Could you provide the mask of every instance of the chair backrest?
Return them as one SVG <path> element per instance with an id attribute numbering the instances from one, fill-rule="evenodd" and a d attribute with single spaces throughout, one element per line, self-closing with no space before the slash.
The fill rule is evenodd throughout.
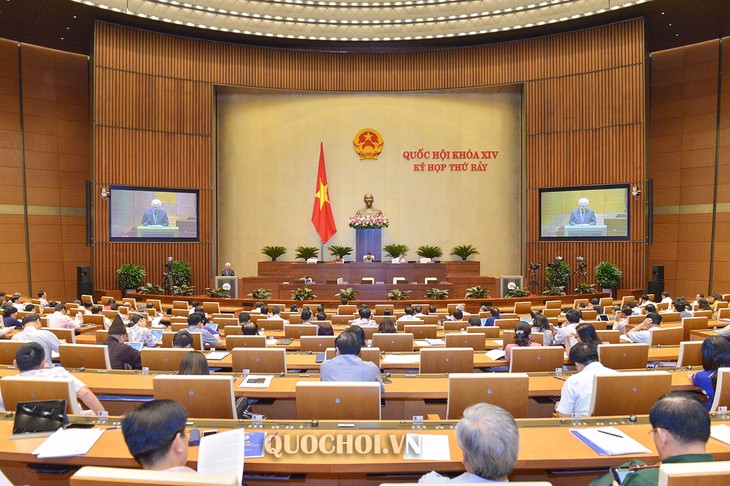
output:
<path id="1" fill-rule="evenodd" d="M 281 319 L 260 319 L 256 322 L 260 330 L 270 331 L 279 330 L 284 330 L 284 321 Z"/>
<path id="2" fill-rule="evenodd" d="M 104 314 L 83 314 L 83 324 L 89 324 L 99 326 L 104 326 Z"/>
<path id="3" fill-rule="evenodd" d="M 395 333 L 374 333 L 373 336 L 372 343 L 373 347 L 376 347 L 385 352 L 400 352 L 413 351 L 413 344 L 414 338 L 413 334 Z"/>
<path id="4" fill-rule="evenodd" d="M 528 399 L 529 377 L 526 373 L 468 373 L 464 374 L 452 373 L 449 377 L 449 386 L 447 404 L 447 419 L 452 420 L 460 419 L 465 409 L 475 403 L 484 402 L 496 405 L 508 411 L 513 417 L 520 418 L 527 417 L 529 400 Z"/>
<path id="5" fill-rule="evenodd" d="M 226 337 L 233 335 L 241 335 L 242 331 L 241 326 L 237 325 L 226 325 L 228 326 L 224 326 L 224 332 Z"/>
<path id="6" fill-rule="evenodd" d="M 162 346 L 165 348 L 173 348 L 173 342 L 176 332 L 162 332 Z M 192 349 L 203 351 L 202 333 L 190 333 L 193 339 Z M 183 328 L 183 329 L 187 329 L 187 326 Z"/>
<path id="7" fill-rule="evenodd" d="M 511 349 L 510 368 L 510 373 L 519 372 L 553 371 L 557 368 L 563 368 L 565 349 L 560 346 L 550 346 L 522 347 L 516 346 Z"/>
<path id="8" fill-rule="evenodd" d="M 121 484 L 128 485 L 132 484 L 145 486 L 154 485 L 199 486 L 235 486 L 240 483 L 236 475 L 204 473 L 173 472 L 152 470 L 117 468 L 89 466 L 84 466 L 70 478 L 70 486 L 100 486 Z"/>
<path id="9" fill-rule="evenodd" d="M 184 324 L 186 327 L 189 314 L 187 314 L 183 316 L 171 316 L 170 321 L 171 325 L 180 324 Z"/>
<path id="10" fill-rule="evenodd" d="M 683 327 L 660 327 L 650 332 L 649 344 L 650 346 L 663 345 L 678 345 L 683 339 L 684 330 Z"/>
<path id="11" fill-rule="evenodd" d="M 181 362 L 186 353 L 194 351 L 189 348 L 185 349 L 173 348 L 143 348 L 141 352 L 141 362 L 143 367 L 146 367 L 153 371 L 178 371 Z"/>
<path id="12" fill-rule="evenodd" d="M 217 313 L 213 313 L 210 317 L 212 322 L 219 322 L 220 319 L 236 319 L 233 313 L 227 313 L 219 312 Z"/>
<path id="13" fill-rule="evenodd" d="M 552 309 L 547 309 L 547 308 L 543 310 L 543 315 L 549 318 L 555 318 L 559 317 L 562 311 L 558 308 Z"/>
<path id="14" fill-rule="evenodd" d="M 220 313 L 220 306 L 219 302 L 203 302 L 202 306 L 206 314 L 209 314 Z"/>
<path id="15" fill-rule="evenodd" d="M 238 348 L 231 351 L 233 372 L 240 372 L 244 369 L 248 369 L 252 373 L 286 373 L 286 350 L 282 348 Z"/>
<path id="16" fill-rule="evenodd" d="M 404 331 L 406 334 L 410 333 L 414 335 L 414 339 L 422 339 L 431 338 L 435 339 L 437 336 L 438 326 L 434 325 L 404 325 Z"/>
<path id="17" fill-rule="evenodd" d="M 173 308 L 171 311 L 171 315 L 174 317 L 186 317 L 190 314 L 188 309 L 183 309 Z"/>
<path id="18" fill-rule="evenodd" d="M 368 361 L 373 362 L 380 369 L 380 362 L 381 354 L 380 349 L 371 347 L 372 348 L 362 348 L 358 356 L 364 361 Z M 334 358 L 336 356 L 337 352 L 336 348 L 332 347 L 326 349 L 325 354 L 325 359 L 329 360 Z"/>
<path id="19" fill-rule="evenodd" d="M 122 302 L 123 304 L 126 303 L 130 304 L 131 308 L 134 310 L 138 309 L 137 308 L 136 298 L 122 298 Z"/>
<path id="20" fill-rule="evenodd" d="M 285 338 L 299 339 L 303 336 L 315 336 L 317 328 L 315 325 L 308 324 L 300 325 L 302 324 L 292 325 L 284 325 Z"/>
<path id="21" fill-rule="evenodd" d="M 102 310 L 102 314 L 106 317 L 111 321 L 113 321 L 116 316 L 120 314 L 121 313 L 117 310 L 108 310 L 104 309 L 106 310 Z"/>
<path id="22" fill-rule="evenodd" d="M 727 406 L 730 410 L 730 367 L 718 368 L 715 396 L 712 404 L 711 411 L 717 411 L 717 408 L 721 406 Z"/>
<path id="23" fill-rule="evenodd" d="M 591 308 L 583 308 L 585 309 L 581 309 L 582 318 L 585 322 L 586 321 L 596 320 L 598 314 L 596 310 Z"/>
<path id="24" fill-rule="evenodd" d="M 659 468 L 658 486 L 724 486 L 730 483 L 730 461 L 722 461 L 722 462 L 662 464 Z"/>
<path id="25" fill-rule="evenodd" d="M 474 366 L 474 349 L 470 348 L 422 348 L 420 351 L 420 366 L 419 373 L 472 373 Z"/>
<path id="26" fill-rule="evenodd" d="M 78 402 L 73 382 L 71 378 L 55 378 L 25 377 L 17 375 L 11 375 L 3 378 L 0 382 L 0 393 L 3 399 L 5 409 L 11 411 L 15 411 L 17 403 L 22 402 L 65 399 L 67 404 L 67 413 L 74 413 L 74 408 L 78 408 Z"/>
<path id="27" fill-rule="evenodd" d="M 394 304 L 376 304 L 375 307 L 375 314 L 378 315 L 383 315 L 385 310 L 390 310 L 391 317 L 395 312 L 395 308 Z"/>
<path id="28" fill-rule="evenodd" d="M 603 297 L 599 299 L 599 305 L 605 308 L 606 307 L 611 307 L 613 304 L 613 298 L 611 297 Z M 607 309 L 604 309 L 604 313 L 605 311 Z"/>
<path id="29" fill-rule="evenodd" d="M 444 331 L 448 331 L 461 330 L 468 328 L 468 322 L 463 320 L 459 320 L 457 321 L 444 321 L 443 326 Z"/>
<path id="30" fill-rule="evenodd" d="M 520 321 L 520 318 L 503 318 L 495 321 L 495 325 L 499 326 L 502 329 L 509 329 L 514 330 L 516 326 Z"/>
<path id="31" fill-rule="evenodd" d="M 333 348 L 336 336 L 311 336 L 302 336 L 300 339 L 300 349 L 304 352 L 325 352 L 327 348 Z"/>
<path id="32" fill-rule="evenodd" d="M 497 326 L 481 327 L 483 326 L 467 326 L 467 333 L 478 333 L 483 334 L 486 339 L 498 339 L 500 335 L 501 328 Z"/>
<path id="33" fill-rule="evenodd" d="M 18 349 L 22 346 L 31 342 L 32 341 L 8 340 L 2 339 L 4 340 L 0 340 L 0 365 L 12 365 L 16 355 Z"/>
<path id="34" fill-rule="evenodd" d="M 424 321 L 420 319 L 415 319 L 413 320 L 399 320 L 401 321 L 396 320 L 395 324 L 398 331 L 399 332 L 404 332 L 405 326 L 408 325 L 425 325 Z"/>
<path id="35" fill-rule="evenodd" d="M 545 309 L 561 309 L 562 307 L 562 301 L 560 300 L 548 300 L 546 301 L 545 302 Z"/>
<path id="36" fill-rule="evenodd" d="M 60 362 L 63 367 L 68 368 L 81 368 L 81 367 L 93 369 L 111 369 L 108 347 L 106 345 L 70 344 L 60 344 L 59 348 Z"/>
<path id="37" fill-rule="evenodd" d="M 357 311 L 357 305 L 347 304 L 345 305 L 339 305 L 337 309 L 337 314 L 339 315 L 343 315 L 354 316 L 354 315 Z"/>
<path id="38" fill-rule="evenodd" d="M 236 326 L 240 327 L 240 324 L 237 318 L 227 317 L 214 317 L 211 322 L 218 324 L 218 328 L 224 328 L 230 326 Z"/>
<path id="39" fill-rule="evenodd" d="M 669 310 L 669 302 L 658 302 L 660 303 L 656 303 L 656 308 L 657 312 Z"/>
<path id="40" fill-rule="evenodd" d="M 436 314 L 430 314 L 426 315 L 418 316 L 424 323 L 425 324 L 438 324 L 440 319 L 440 316 Z"/>
<path id="41" fill-rule="evenodd" d="M 109 331 L 101 329 L 103 330 L 96 330 L 94 334 L 95 334 L 95 341 L 98 345 L 108 340 L 108 332 Z"/>
<path id="42" fill-rule="evenodd" d="M 514 313 L 519 314 L 529 314 L 531 310 L 531 302 L 527 301 L 528 302 L 515 302 Z"/>
<path id="43" fill-rule="evenodd" d="M 682 320 L 681 316 L 679 312 L 666 312 L 661 314 L 662 316 L 662 322 L 664 323 L 679 322 Z"/>
<path id="44" fill-rule="evenodd" d="M 712 310 L 697 310 L 693 312 L 693 317 L 706 317 L 711 320 L 712 316 Z M 718 318 L 730 318 L 730 309 L 719 309 L 718 314 L 719 312 Z M 724 311 L 724 316 L 723 314 Z"/>
<path id="45" fill-rule="evenodd" d="M 146 304 L 152 304 L 154 309 L 159 312 L 161 313 L 163 312 L 161 300 L 159 299 L 146 299 Z"/>
<path id="46" fill-rule="evenodd" d="M 707 329 L 709 326 L 709 317 L 699 317 L 695 315 L 694 317 L 686 317 L 682 319 L 682 327 L 684 330 L 683 334 L 682 341 L 687 341 L 691 340 L 691 331 L 702 329 Z"/>
<path id="47" fill-rule="evenodd" d="M 188 310 L 189 308 L 189 302 L 187 301 L 179 301 L 177 300 L 172 302 L 172 308 L 175 309 L 179 309 Z"/>
<path id="48" fill-rule="evenodd" d="M 647 414 L 654 403 L 660 398 L 671 391 L 671 375 L 665 371 L 642 371 L 638 372 L 627 372 L 605 375 L 594 375 L 593 390 L 589 411 L 589 415 L 596 416 L 632 415 Z"/>
<path id="49" fill-rule="evenodd" d="M 81 300 L 82 304 L 87 303 L 94 304 L 93 297 L 92 295 L 84 294 L 81 295 Z"/>
<path id="50" fill-rule="evenodd" d="M 45 330 L 52 332 L 60 341 L 64 341 L 69 344 L 76 344 L 75 333 L 74 329 L 60 328 L 42 328 Z"/>
<path id="51" fill-rule="evenodd" d="M 304 420 L 316 419 L 321 420 L 380 420 L 380 384 L 376 382 L 329 382 L 301 381 L 296 384 L 296 409 L 297 419 Z"/>
<path id="52" fill-rule="evenodd" d="M 636 301 L 636 300 L 635 296 L 631 295 L 625 295 L 627 296 L 623 296 L 621 300 L 621 307 L 623 307 L 627 305 L 629 301 Z"/>
<path id="53" fill-rule="evenodd" d="M 236 413 L 233 385 L 234 381 L 232 376 L 209 375 L 205 376 L 185 375 L 158 375 L 153 378 L 154 399 L 170 399 L 182 404 L 187 410 L 190 418 L 212 418 L 233 419 L 237 418 Z"/>
<path id="54" fill-rule="evenodd" d="M 605 367 L 613 369 L 645 369 L 647 364 L 649 347 L 647 344 L 642 344 L 631 343 L 627 344 L 620 344 L 598 345 L 599 360 Z"/>
<path id="55" fill-rule="evenodd" d="M 453 314 L 454 311 L 459 305 L 464 306 L 466 305 L 463 303 L 450 303 L 448 304 L 447 305 L 447 312 L 449 315 Z"/>
<path id="56" fill-rule="evenodd" d="M 233 335 L 228 335 L 225 340 L 227 350 L 232 350 L 235 348 L 266 348 L 266 337 L 258 335 Z"/>
<path id="57" fill-rule="evenodd" d="M 611 344 L 620 344 L 620 338 L 621 332 L 618 330 L 614 330 L 610 329 L 606 330 L 598 330 L 597 328 L 596 332 L 597 336 L 603 341 L 607 342 Z"/>
<path id="58" fill-rule="evenodd" d="M 677 365 L 678 367 L 687 366 L 702 366 L 702 356 L 701 351 L 702 341 L 682 341 L 680 344 L 680 350 Z"/>
<path id="59" fill-rule="evenodd" d="M 573 306 L 573 308 L 579 308 L 579 304 L 583 303 L 587 305 L 589 305 L 590 304 L 590 300 L 586 298 L 576 298 L 578 299 L 574 299 Z"/>
<path id="60" fill-rule="evenodd" d="M 467 348 L 471 348 L 476 351 L 481 351 L 485 350 L 485 337 L 480 333 L 454 333 L 445 335 L 445 344 L 446 348 L 452 348 L 456 347 Z"/>

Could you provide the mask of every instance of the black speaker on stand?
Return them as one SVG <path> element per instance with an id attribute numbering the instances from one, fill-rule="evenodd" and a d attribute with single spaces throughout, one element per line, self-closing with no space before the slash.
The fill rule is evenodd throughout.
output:
<path id="1" fill-rule="evenodd" d="M 77 266 L 77 298 L 81 299 L 81 295 L 93 295 L 93 284 L 91 280 L 90 267 L 88 266 Z"/>

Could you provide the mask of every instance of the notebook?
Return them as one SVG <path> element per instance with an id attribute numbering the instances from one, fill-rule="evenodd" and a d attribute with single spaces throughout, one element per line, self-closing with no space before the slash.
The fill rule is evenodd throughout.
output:
<path id="1" fill-rule="evenodd" d="M 12 434 L 9 439 L 29 438 L 36 437 L 48 437 L 68 423 L 68 418 L 66 414 L 66 400 L 49 400 L 41 401 L 21 402 L 17 403 Z"/>

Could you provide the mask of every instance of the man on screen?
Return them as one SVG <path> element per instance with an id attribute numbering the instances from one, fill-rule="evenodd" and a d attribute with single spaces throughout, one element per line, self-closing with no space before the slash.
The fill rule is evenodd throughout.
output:
<path id="1" fill-rule="evenodd" d="M 589 201 L 587 198 L 580 198 L 578 202 L 579 207 L 572 211 L 569 220 L 569 225 L 577 225 L 582 224 L 597 225 L 597 220 L 594 211 L 588 207 Z"/>
<path id="2" fill-rule="evenodd" d="M 169 226 L 169 220 L 166 212 L 161 209 L 162 202 L 158 199 L 153 199 L 151 202 L 151 208 L 145 211 L 142 218 L 142 226 L 158 225 L 163 226 Z"/>

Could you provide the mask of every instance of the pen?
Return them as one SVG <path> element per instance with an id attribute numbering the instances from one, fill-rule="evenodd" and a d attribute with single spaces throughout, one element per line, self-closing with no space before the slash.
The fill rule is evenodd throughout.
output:
<path id="1" fill-rule="evenodd" d="M 566 381 L 566 379 L 561 377 L 555 376 L 554 377 L 554 378 L 559 380 L 562 381 Z"/>
<path id="2" fill-rule="evenodd" d="M 119 429 L 122 427 L 120 426 L 111 426 L 109 427 L 108 427 L 104 430 L 110 430 Z"/>
<path id="3" fill-rule="evenodd" d="M 613 433 L 601 430 L 598 430 L 599 433 L 601 433 L 619 438 L 623 438 L 623 436 L 618 434 Z"/>

